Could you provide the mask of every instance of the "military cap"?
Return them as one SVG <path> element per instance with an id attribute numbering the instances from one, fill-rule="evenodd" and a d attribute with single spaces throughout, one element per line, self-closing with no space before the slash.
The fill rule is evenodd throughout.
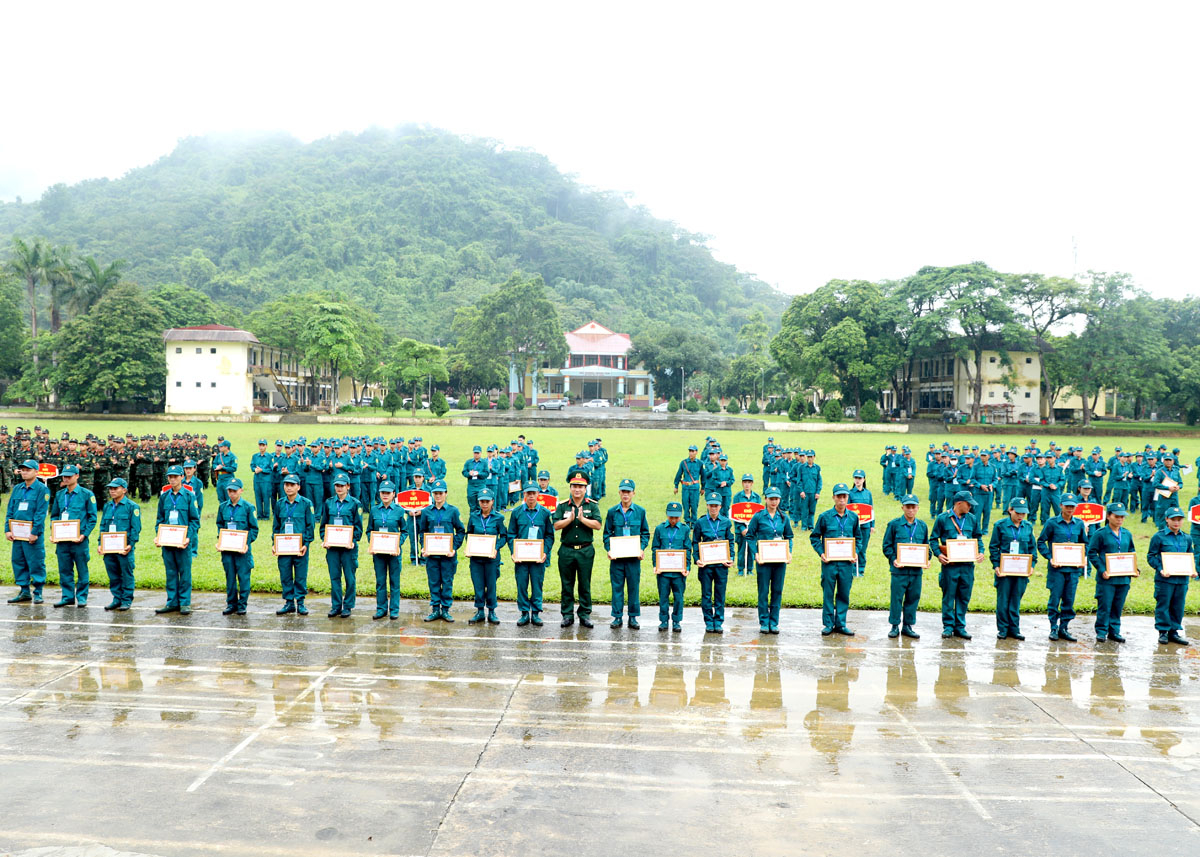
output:
<path id="1" fill-rule="evenodd" d="M 444 493 L 448 490 L 445 481 L 440 479 L 433 479 L 429 486 L 430 493 Z"/>
<path id="2" fill-rule="evenodd" d="M 541 490 L 535 481 L 526 481 L 523 485 L 523 493 L 538 492 Z"/>
<path id="3" fill-rule="evenodd" d="M 280 439 L 277 439 L 274 445 L 277 447 L 284 446 L 284 442 Z"/>
<path id="4" fill-rule="evenodd" d="M 127 488 L 128 486 L 126 480 L 120 477 L 116 477 L 107 483 L 107 488 Z"/>
<path id="5" fill-rule="evenodd" d="M 964 502 L 973 503 L 973 496 L 969 491 L 961 490 L 954 494 L 952 502 L 956 503 L 959 502 Z"/>
<path id="6" fill-rule="evenodd" d="M 491 490 L 484 488 L 477 495 L 477 501 L 493 501 L 495 498 Z"/>
<path id="7" fill-rule="evenodd" d="M 290 483 L 299 485 L 300 481 L 299 477 L 295 474 L 290 473 L 283 477 L 282 482 L 284 484 Z"/>
<path id="8" fill-rule="evenodd" d="M 1021 497 L 1013 497 L 1009 503 L 1009 510 L 1021 513 L 1028 513 L 1029 509 L 1025 498 Z"/>
<path id="9" fill-rule="evenodd" d="M 184 475 L 182 467 L 178 465 L 172 465 L 167 469 L 166 474 L 168 476 L 182 476 Z"/>
<path id="10" fill-rule="evenodd" d="M 849 488 L 845 483 L 838 483 L 833 486 L 832 493 L 833 496 L 842 495 L 847 495 L 851 492 Z"/>
<path id="11" fill-rule="evenodd" d="M 192 459 L 186 459 L 183 463 L 184 468 L 197 468 L 197 462 Z"/>
<path id="12" fill-rule="evenodd" d="M 550 477 L 549 471 L 544 469 L 537 472 L 537 479 L 543 479 L 541 478 L 549 479 Z"/>
<path id="13" fill-rule="evenodd" d="M 62 476 L 68 476 L 72 475 L 77 476 L 79 475 L 79 470 L 77 466 L 72 464 L 70 464 L 63 467 L 59 474 Z"/>
<path id="14" fill-rule="evenodd" d="M 900 503 L 902 506 L 907 505 L 919 505 L 919 501 L 916 495 L 912 494 L 906 494 L 900 499 Z"/>
<path id="15" fill-rule="evenodd" d="M 723 501 L 722 495 L 716 491 L 712 491 L 707 494 L 706 499 L 706 505 L 722 505 Z"/>
<path id="16" fill-rule="evenodd" d="M 240 490 L 244 487 L 242 481 L 238 478 L 234 477 L 227 483 L 226 488 L 227 491 L 232 490 Z"/>
<path id="17" fill-rule="evenodd" d="M 581 484 L 586 485 L 590 482 L 590 478 L 584 469 L 577 466 L 573 466 L 568 470 L 567 479 L 568 484 Z"/>
<path id="18" fill-rule="evenodd" d="M 332 481 L 333 486 L 341 485 L 349 485 L 349 479 L 344 475 L 339 474 Z"/>
<path id="19" fill-rule="evenodd" d="M 264 446 L 268 445 L 268 441 L 264 438 L 258 440 L 258 445 L 263 446 Z"/>
<path id="20" fill-rule="evenodd" d="M 693 444 L 688 447 L 688 451 L 698 451 L 698 447 L 694 444 Z"/>
<path id="21" fill-rule="evenodd" d="M 729 460 L 727 454 L 723 453 L 722 452 L 719 456 L 719 460 L 725 461 Z"/>
<path id="22" fill-rule="evenodd" d="M 223 439 L 221 439 L 218 444 L 219 448 L 220 447 L 230 448 L 230 441 Z"/>
<path id="23" fill-rule="evenodd" d="M 1086 487 L 1090 492 L 1094 487 L 1090 481 L 1090 480 L 1085 478 L 1080 481 L 1076 487 L 1076 491 L 1082 491 L 1082 489 Z"/>
<path id="24" fill-rule="evenodd" d="M 396 487 L 394 483 L 389 480 L 384 480 L 380 485 L 378 490 L 381 492 L 387 491 L 385 492 L 395 493 Z"/>
<path id="25" fill-rule="evenodd" d="M 1073 493 L 1065 493 L 1060 500 L 1060 506 L 1066 507 L 1067 506 L 1074 506 L 1078 505 L 1078 499 Z"/>
<path id="26" fill-rule="evenodd" d="M 1119 502 L 1112 502 L 1107 505 L 1106 509 L 1106 513 L 1121 516 L 1125 516 L 1127 512 L 1125 505 Z"/>
<path id="27" fill-rule="evenodd" d="M 1168 509 L 1164 514 L 1164 518 L 1171 518 L 1184 517 L 1183 511 L 1179 507 L 1175 506 Z"/>
<path id="28" fill-rule="evenodd" d="M 860 469 L 856 469 L 852 474 L 852 478 L 866 478 L 866 474 L 864 470 Z"/>
<path id="29" fill-rule="evenodd" d="M 744 473 L 741 480 L 743 482 L 747 482 L 747 481 L 751 482 L 755 481 L 753 475 L 749 473 Z"/>
<path id="30" fill-rule="evenodd" d="M 440 447 L 438 444 L 434 444 L 431 448 L 431 450 L 433 450 L 440 451 Z"/>
<path id="31" fill-rule="evenodd" d="M 764 493 L 764 499 L 773 498 L 781 498 L 781 494 L 780 490 L 776 487 L 773 486 L 766 489 Z"/>
<path id="32" fill-rule="evenodd" d="M 618 487 L 618 491 L 635 491 L 635 481 L 627 477 L 620 480 Z"/>

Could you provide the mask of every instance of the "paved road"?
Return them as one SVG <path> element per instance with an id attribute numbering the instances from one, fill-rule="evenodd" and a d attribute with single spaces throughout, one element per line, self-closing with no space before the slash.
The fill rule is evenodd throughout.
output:
<path id="1" fill-rule="evenodd" d="M 407 601 L 399 622 L 273 616 L 274 599 L 254 597 L 249 617 L 221 617 L 219 596 L 203 595 L 192 617 L 155 618 L 147 605 L 125 614 L 29 607 L 0 609 L 0 747 L 3 751 L 0 853 L 77 854 L 76 845 L 101 845 L 136 854 L 348 855 L 679 854 L 1196 854 L 1200 841 L 1200 653 L 1158 646 L 1147 618 L 1127 621 L 1128 645 L 1048 643 L 1043 619 L 1026 617 L 1027 643 L 996 642 L 989 616 L 972 616 L 973 642 L 940 640 L 932 616 L 920 617 L 927 636 L 918 642 L 886 640 L 882 613 L 851 614 L 858 637 L 822 639 L 814 611 L 786 611 L 780 637 L 761 637 L 751 611 L 735 610 L 723 637 L 704 636 L 698 613 L 689 609 L 682 634 L 628 631 L 470 626 L 421 623 L 424 605 Z"/>

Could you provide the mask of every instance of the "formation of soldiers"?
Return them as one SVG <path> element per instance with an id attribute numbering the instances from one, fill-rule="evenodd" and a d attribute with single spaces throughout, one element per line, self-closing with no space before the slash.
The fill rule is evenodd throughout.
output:
<path id="1" fill-rule="evenodd" d="M 167 600 L 157 613 L 191 613 L 191 560 L 197 555 L 204 488 L 209 480 L 217 487 L 216 543 L 226 574 L 227 614 L 246 614 L 259 521 L 268 521 L 285 600 L 278 613 L 306 614 L 309 546 L 320 539 L 331 581 L 330 618 L 349 616 L 354 608 L 360 540 L 367 536 L 376 577 L 376 618 L 398 618 L 401 545 L 408 541 L 410 563 L 426 567 L 432 608 L 425 621 L 451 621 L 452 584 L 465 543 L 475 597 L 471 623 L 495 623 L 501 550 L 513 554 L 521 625 L 542 625 L 544 577 L 557 535 L 562 624 L 592 627 L 591 583 L 597 530 L 609 562 L 613 628 L 639 628 L 641 566 L 648 548 L 659 588 L 659 630 L 680 630 L 686 580 L 695 565 L 706 631 L 722 634 L 728 572 L 757 576 L 760 633 L 777 635 L 785 579 L 796 531 L 806 531 L 820 565 L 824 634 L 845 633 L 852 582 L 863 573 L 875 523 L 873 498 L 864 469 L 831 487 L 832 507 L 816 513 L 824 482 L 814 451 L 764 444 L 761 496 L 751 472 L 736 480 L 727 455 L 713 436 L 689 448 L 673 479 L 677 495 L 653 530 L 630 477 L 619 480 L 619 501 L 602 513 L 608 455 L 600 439 L 591 440 L 566 472 L 569 496 L 560 499 L 531 442 L 522 436 L 503 446 L 476 447 L 461 468 L 468 503 L 463 511 L 447 502 L 446 466 L 436 444 L 426 450 L 422 439 L 347 437 L 260 442 L 248 460 L 254 501 L 245 498 L 238 459 L 223 436 L 211 447 L 205 435 L 51 439 L 44 430 L 0 431 L 4 479 L 14 476 L 5 521 L 19 591 L 9 603 L 40 602 L 46 577 L 44 537 L 62 528 L 71 535 L 53 539 L 63 593 L 56 607 L 87 606 L 89 537 L 96 532 L 110 584 L 112 610 L 128 610 L 133 599 L 136 548 L 141 535 L 141 503 L 156 498 L 155 539 L 166 569 Z M 1124 518 L 1138 508 L 1158 526 L 1145 559 L 1154 572 L 1160 642 L 1187 645 L 1180 633 L 1188 580 L 1200 570 L 1200 520 L 1186 532 L 1179 495 L 1187 469 L 1178 467 L 1179 450 L 1121 451 L 1105 461 L 1101 449 L 1038 447 L 1034 439 L 1026 449 L 930 447 L 926 460 L 932 526 L 919 518 L 912 450 L 888 445 L 881 460 L 884 494 L 896 496 L 904 513 L 887 524 L 881 548 L 892 574 L 889 636 L 919 637 L 914 628 L 924 570 L 938 562 L 944 637 L 970 638 L 965 623 L 977 562 L 990 561 L 995 576 L 998 638 L 1022 640 L 1019 609 L 1033 567 L 1046 558 L 1051 639 L 1075 640 L 1070 631 L 1079 579 L 1096 572 L 1096 640 L 1123 642 L 1119 625 L 1130 578 L 1141 574 Z M 1083 521 L 1073 512 L 1085 502 L 1106 502 L 1103 521 Z M 1005 573 L 1009 553 L 1024 561 L 1025 573 Z"/>

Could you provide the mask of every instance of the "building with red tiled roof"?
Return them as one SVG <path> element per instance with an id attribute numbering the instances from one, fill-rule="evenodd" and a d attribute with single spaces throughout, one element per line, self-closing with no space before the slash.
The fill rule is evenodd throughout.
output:
<path id="1" fill-rule="evenodd" d="M 629 334 L 615 332 L 592 320 L 581 327 L 565 334 L 569 353 L 562 367 L 551 367 L 545 363 L 534 372 L 527 372 L 525 390 L 536 390 L 536 398 L 561 398 L 569 394 L 581 400 L 606 399 L 612 404 L 639 407 L 652 406 L 654 399 L 653 382 L 650 374 L 640 366 L 630 366 L 628 358 L 632 345 Z M 535 404 L 535 397 L 530 397 L 530 405 Z"/>

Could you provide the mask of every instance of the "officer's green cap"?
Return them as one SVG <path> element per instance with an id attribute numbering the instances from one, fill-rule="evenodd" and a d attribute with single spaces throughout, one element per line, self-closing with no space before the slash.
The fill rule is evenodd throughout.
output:
<path id="1" fill-rule="evenodd" d="M 1167 510 L 1164 515 L 1164 518 L 1171 518 L 1184 517 L 1184 514 L 1180 508 L 1176 507 L 1172 507 Z"/>
<path id="2" fill-rule="evenodd" d="M 715 491 L 708 494 L 706 500 L 706 505 L 721 505 L 723 501 L 720 493 Z"/>
<path id="3" fill-rule="evenodd" d="M 482 489 L 477 495 L 477 501 L 494 501 L 494 495 L 490 489 Z"/>
<path id="4" fill-rule="evenodd" d="M 973 503 L 973 495 L 968 491 L 959 491 L 953 495 L 953 503 L 964 502 Z"/>
<path id="5" fill-rule="evenodd" d="M 919 505 L 919 500 L 915 494 L 907 494 L 902 497 L 900 501 L 901 505 Z"/>
<path id="6" fill-rule="evenodd" d="M 536 482 L 530 481 L 526 481 L 523 486 L 523 493 L 536 493 L 540 491 L 539 487 Z"/>
<path id="7" fill-rule="evenodd" d="M 113 479 L 107 484 L 106 488 L 128 488 L 127 481 L 123 478 L 118 477 Z"/>
<path id="8" fill-rule="evenodd" d="M 1029 513 L 1028 505 L 1025 499 L 1021 497 L 1017 497 L 1010 500 L 1009 507 L 1009 511 L 1015 511 L 1019 513 Z"/>
<path id="9" fill-rule="evenodd" d="M 618 488 L 619 491 L 635 491 L 635 482 L 630 478 L 623 478 L 620 482 Z"/>
<path id="10" fill-rule="evenodd" d="M 681 517 L 683 512 L 682 504 L 676 501 L 667 502 L 666 509 L 666 515 L 669 517 Z"/>
<path id="11" fill-rule="evenodd" d="M 239 490 L 243 488 L 243 484 L 241 480 L 237 478 L 233 478 L 228 482 L 226 486 L 226 490 Z"/>
<path id="12" fill-rule="evenodd" d="M 1105 513 L 1123 516 L 1127 515 L 1127 510 L 1124 504 L 1119 502 L 1108 503 Z"/>
<path id="13" fill-rule="evenodd" d="M 768 487 L 764 493 L 764 498 L 781 498 L 781 494 L 780 490 L 776 487 Z"/>
<path id="14" fill-rule="evenodd" d="M 384 480 L 380 485 L 378 490 L 382 492 L 388 492 L 395 493 L 395 484 L 389 480 Z"/>
<path id="15" fill-rule="evenodd" d="M 298 477 L 294 474 L 289 474 L 284 476 L 282 480 L 282 484 L 295 484 L 299 485 L 300 481 Z"/>
<path id="16" fill-rule="evenodd" d="M 333 479 L 332 483 L 334 486 L 341 485 L 349 485 L 349 481 L 347 477 L 343 475 L 339 475 Z"/>
<path id="17" fill-rule="evenodd" d="M 166 475 L 169 476 L 175 475 L 180 476 L 184 475 L 182 467 L 178 465 L 172 465 L 166 470 Z"/>
<path id="18" fill-rule="evenodd" d="M 844 483 L 836 483 L 833 488 L 832 493 L 834 496 L 841 495 L 848 495 L 850 492 L 849 487 Z"/>
<path id="19" fill-rule="evenodd" d="M 866 474 L 864 470 L 858 469 L 853 472 L 852 477 L 855 478 L 866 478 Z"/>

